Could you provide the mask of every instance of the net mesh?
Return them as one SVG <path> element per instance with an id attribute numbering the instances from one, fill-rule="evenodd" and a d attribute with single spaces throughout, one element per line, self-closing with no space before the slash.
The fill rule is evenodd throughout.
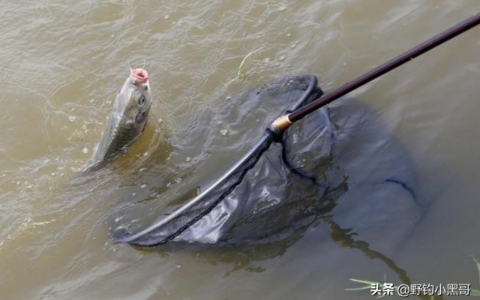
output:
<path id="1" fill-rule="evenodd" d="M 151 225 L 135 233 L 122 231 L 115 233 L 116 241 L 145 246 L 151 246 L 173 242 L 201 243 L 206 244 L 277 240 L 310 223 L 314 217 L 319 201 L 326 190 L 322 182 L 322 175 L 328 167 L 333 138 L 327 110 L 320 109 L 292 126 L 284 132 L 274 132 L 268 128 L 261 134 L 260 138 L 247 154 L 222 177 L 196 197 L 171 211 L 163 212 L 161 217 Z M 266 84 L 247 93 L 246 99 L 253 98 L 260 102 L 275 99 L 275 105 L 283 107 L 283 113 L 295 110 L 321 96 L 323 91 L 317 86 L 316 76 L 306 75 L 287 78 Z"/>

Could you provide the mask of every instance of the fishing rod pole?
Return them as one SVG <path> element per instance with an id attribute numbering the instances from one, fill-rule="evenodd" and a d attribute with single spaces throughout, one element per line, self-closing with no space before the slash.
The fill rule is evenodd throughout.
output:
<path id="1" fill-rule="evenodd" d="M 442 44 L 467 31 L 480 24 L 480 13 L 477 14 L 465 20 L 424 42 L 398 56 L 349 82 L 337 89 L 295 111 L 289 114 L 281 116 L 273 122 L 272 127 L 277 130 L 284 130 L 294 123 L 316 110 L 347 94 L 356 89 L 387 73 Z"/>

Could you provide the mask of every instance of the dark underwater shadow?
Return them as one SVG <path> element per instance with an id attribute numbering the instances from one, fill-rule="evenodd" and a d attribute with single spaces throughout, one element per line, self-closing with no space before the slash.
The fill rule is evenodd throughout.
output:
<path id="1" fill-rule="evenodd" d="M 412 158 L 378 114 L 370 107 L 354 99 L 340 99 L 329 107 L 332 124 L 335 129 L 335 142 L 332 153 L 334 167 L 328 175 L 329 186 L 335 186 L 347 177 L 348 190 L 337 199 L 337 205 L 331 212 L 333 220 L 345 228 L 350 228 L 358 234 L 361 239 L 367 241 L 377 249 L 387 253 L 394 253 L 399 250 L 421 221 L 431 199 L 420 198 L 422 185 L 418 171 Z"/>

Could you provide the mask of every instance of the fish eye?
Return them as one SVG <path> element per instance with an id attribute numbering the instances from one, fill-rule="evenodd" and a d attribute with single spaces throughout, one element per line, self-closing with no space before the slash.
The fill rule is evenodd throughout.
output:
<path id="1" fill-rule="evenodd" d="M 138 103 L 139 105 L 143 105 L 146 101 L 146 99 L 144 95 L 143 95 L 139 98 Z"/>

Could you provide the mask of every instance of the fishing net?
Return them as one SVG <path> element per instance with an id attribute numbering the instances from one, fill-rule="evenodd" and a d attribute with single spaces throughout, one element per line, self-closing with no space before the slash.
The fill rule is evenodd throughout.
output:
<path id="1" fill-rule="evenodd" d="M 214 183 L 199 190 L 196 196 L 182 204 L 167 206 L 160 213 L 160 217 L 150 225 L 144 228 L 124 228 L 113 233 L 116 241 L 145 246 L 152 246 L 169 242 L 180 242 L 210 244 L 246 242 L 250 241 L 263 242 L 278 240 L 307 225 L 312 222 L 326 190 L 323 178 L 330 164 L 333 134 L 327 108 L 318 110 L 292 126 L 284 132 L 275 131 L 265 127 L 258 140 L 242 158 Z M 291 112 L 320 97 L 322 92 L 314 75 L 306 75 L 287 78 L 266 84 L 243 94 L 235 103 L 239 103 L 239 107 L 233 107 L 235 111 L 245 109 L 254 112 L 259 103 L 267 111 L 271 120 L 266 120 L 268 125 L 277 117 L 287 112 Z M 161 197 L 161 201 L 175 201 Z"/>

